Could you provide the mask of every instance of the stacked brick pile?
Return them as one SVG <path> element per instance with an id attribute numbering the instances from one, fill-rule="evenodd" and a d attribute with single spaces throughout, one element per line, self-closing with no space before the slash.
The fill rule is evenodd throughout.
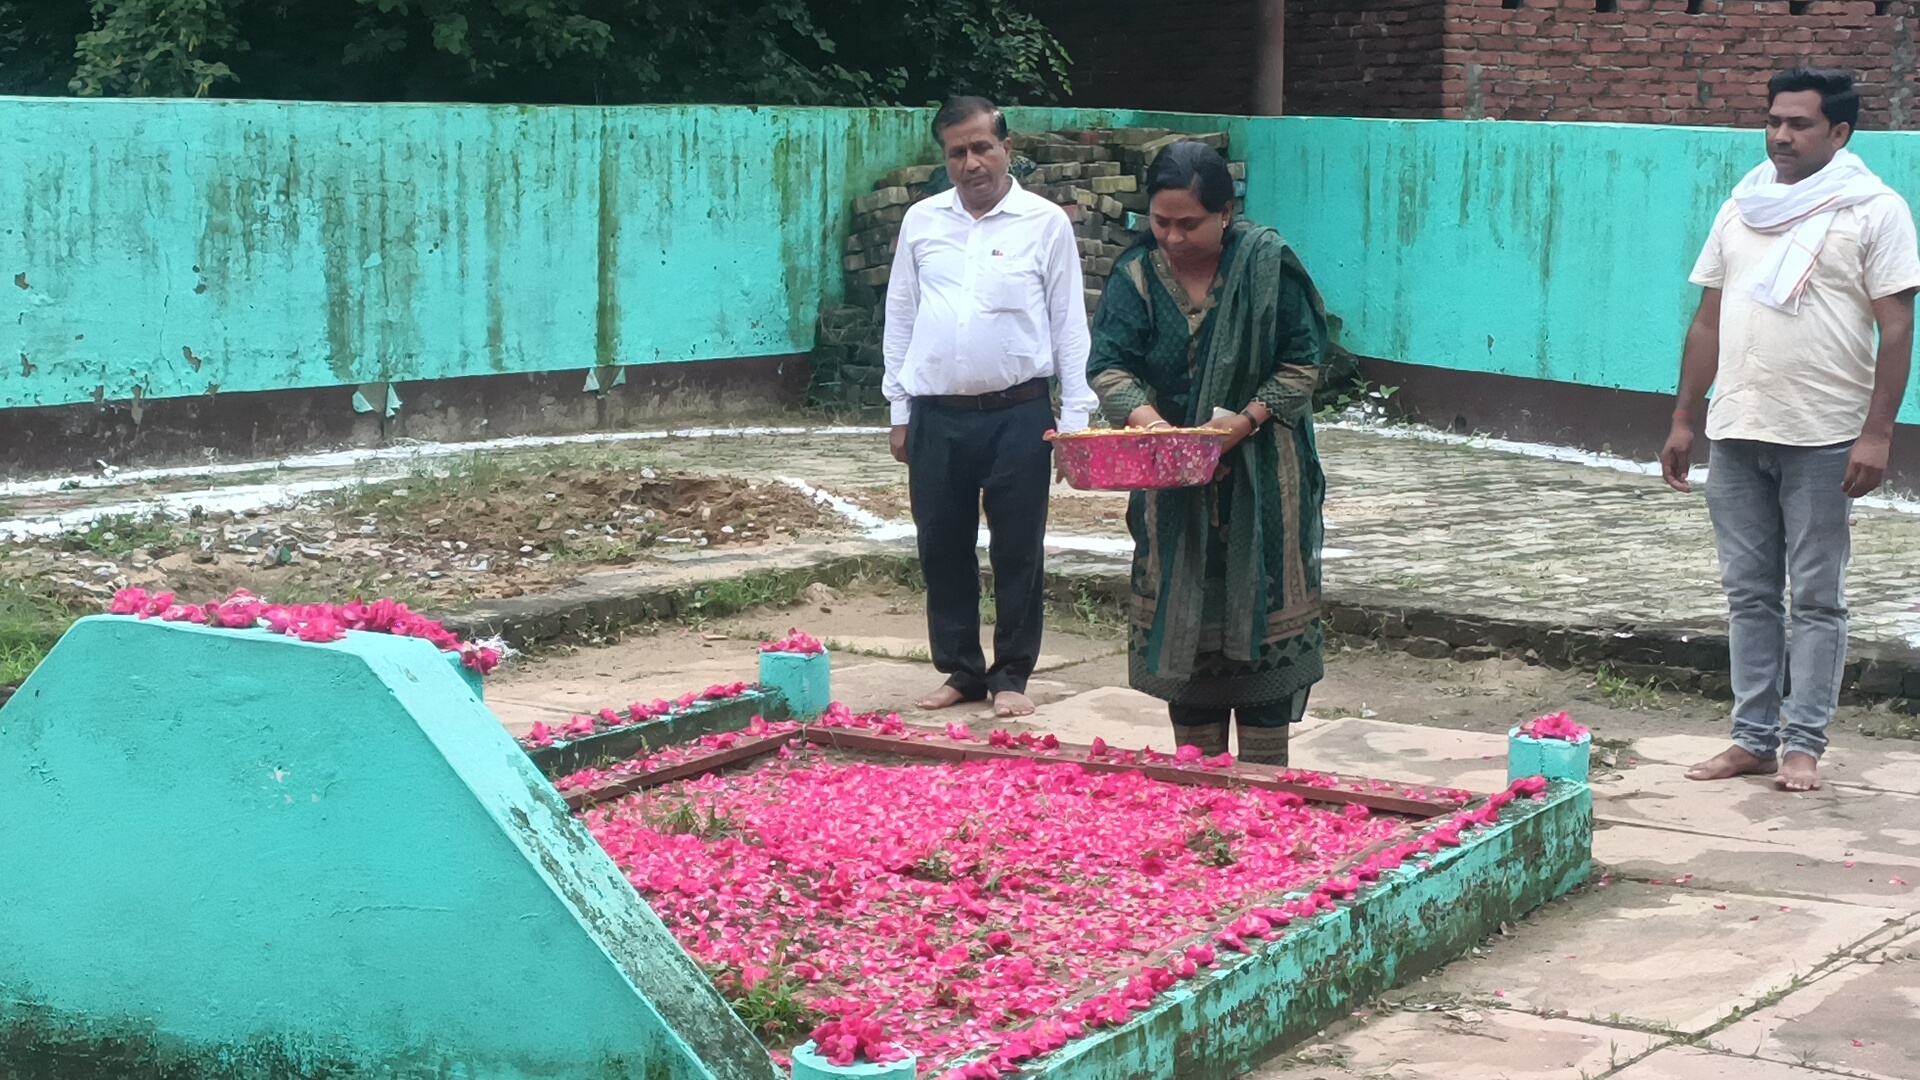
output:
<path id="1" fill-rule="evenodd" d="M 1026 188 L 1062 206 L 1079 238 L 1089 315 L 1096 309 L 1115 260 L 1147 229 L 1146 170 L 1163 147 L 1183 139 L 1197 139 L 1227 153 L 1226 134 L 1177 134 L 1164 129 L 1131 128 L 1013 134 L 1014 172 Z M 881 340 L 886 289 L 901 221 L 911 204 L 948 188 L 942 167 L 924 165 L 898 169 L 877 181 L 873 192 L 854 201 L 854 221 L 844 249 L 845 295 L 842 305 L 822 307 L 810 394 L 813 404 L 883 410 Z M 1238 192 L 1244 194 L 1245 163 L 1230 162 Z"/>

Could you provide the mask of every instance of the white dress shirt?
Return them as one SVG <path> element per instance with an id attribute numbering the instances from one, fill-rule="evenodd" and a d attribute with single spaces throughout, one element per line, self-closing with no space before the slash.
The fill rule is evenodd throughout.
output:
<path id="1" fill-rule="evenodd" d="M 951 189 L 913 205 L 905 215 L 889 280 L 885 319 L 883 388 L 895 426 L 909 422 L 911 397 L 935 395 L 975 395 L 1003 391 L 1036 378 L 1058 376 L 1062 393 L 1059 431 L 1081 430 L 1098 403 L 1085 378 L 1090 347 L 1079 248 L 1063 209 L 1013 182 L 1007 195 L 991 212 L 975 220 Z"/>

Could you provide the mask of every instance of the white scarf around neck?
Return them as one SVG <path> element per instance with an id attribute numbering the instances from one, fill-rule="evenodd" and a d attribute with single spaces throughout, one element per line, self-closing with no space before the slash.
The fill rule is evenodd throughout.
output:
<path id="1" fill-rule="evenodd" d="M 1731 197 L 1744 224 L 1758 232 L 1781 234 L 1768 251 L 1753 293 L 1762 303 L 1790 314 L 1797 314 L 1799 303 L 1837 211 L 1894 192 L 1853 153 L 1842 148 L 1825 168 L 1796 184 L 1780 183 L 1771 160 L 1750 171 L 1735 187 Z"/>

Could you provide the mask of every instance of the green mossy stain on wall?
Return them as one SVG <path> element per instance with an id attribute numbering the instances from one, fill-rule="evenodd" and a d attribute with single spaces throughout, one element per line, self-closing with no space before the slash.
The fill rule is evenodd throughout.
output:
<path id="1" fill-rule="evenodd" d="M 620 167 L 622 152 L 619 125 L 602 134 L 599 161 L 596 282 L 598 291 L 596 304 L 594 354 L 597 366 L 604 368 L 620 363 L 619 213 Z"/>
<path id="2" fill-rule="evenodd" d="M 342 385 L 357 382 L 356 327 L 359 305 L 355 297 L 348 244 L 349 208 L 341 196 L 335 193 L 322 196 L 320 201 L 321 233 L 325 295 L 325 322 L 328 365 L 336 381 Z M 242 389 L 231 380 L 225 384 L 229 390 Z"/>

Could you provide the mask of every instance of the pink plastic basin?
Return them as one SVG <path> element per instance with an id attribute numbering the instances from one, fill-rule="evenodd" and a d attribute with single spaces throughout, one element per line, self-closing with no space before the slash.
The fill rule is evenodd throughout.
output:
<path id="1" fill-rule="evenodd" d="M 1118 490 L 1159 489 L 1198 486 L 1211 481 L 1228 435 L 1211 429 L 1168 429 L 1150 431 L 1095 429 L 1064 434 L 1048 433 L 1054 444 L 1056 457 L 1072 487 L 1082 490 Z"/>

